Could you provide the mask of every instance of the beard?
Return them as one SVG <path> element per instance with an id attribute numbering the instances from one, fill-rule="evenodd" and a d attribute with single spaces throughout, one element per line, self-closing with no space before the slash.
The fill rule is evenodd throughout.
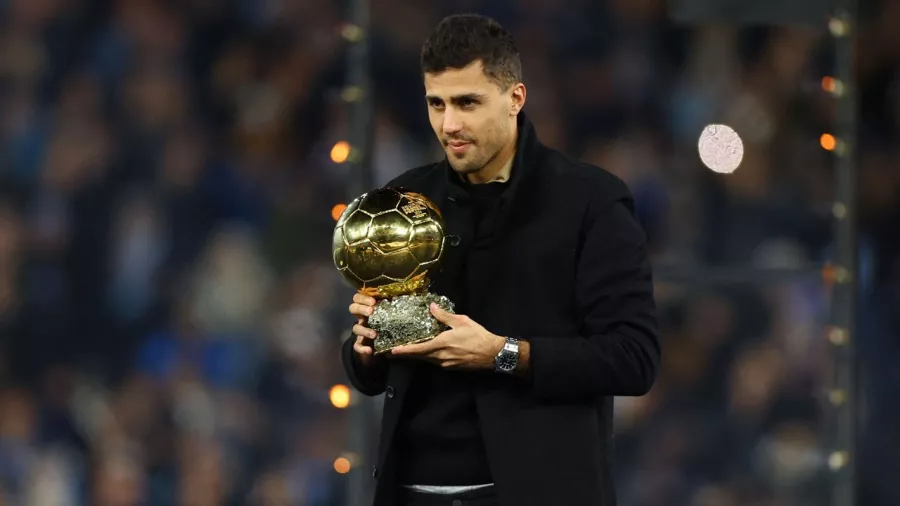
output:
<path id="1" fill-rule="evenodd" d="M 475 173 L 481 170 L 486 164 L 480 160 L 472 159 L 460 159 L 451 155 L 447 157 L 449 162 L 455 172 L 464 175 Z"/>
<path id="2" fill-rule="evenodd" d="M 470 139 L 465 139 L 465 142 L 471 142 L 469 148 L 465 153 L 459 154 L 452 151 L 449 145 L 449 141 L 444 143 L 446 152 L 447 159 L 454 171 L 460 174 L 465 175 L 475 173 L 483 169 L 490 159 L 490 156 L 485 156 L 481 146 Z M 462 139 L 452 139 L 455 140 L 464 140 Z"/>

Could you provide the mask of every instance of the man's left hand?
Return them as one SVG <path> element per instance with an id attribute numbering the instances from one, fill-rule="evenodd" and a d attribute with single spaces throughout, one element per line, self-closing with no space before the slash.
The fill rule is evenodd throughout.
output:
<path id="1" fill-rule="evenodd" d="M 390 351 L 393 357 L 406 357 L 423 359 L 446 368 L 479 369 L 493 369 L 495 365 L 495 358 L 505 344 L 505 339 L 490 332 L 467 316 L 450 313 L 433 303 L 429 309 L 436 319 L 451 328 L 428 341 L 415 344 L 399 346 Z"/>

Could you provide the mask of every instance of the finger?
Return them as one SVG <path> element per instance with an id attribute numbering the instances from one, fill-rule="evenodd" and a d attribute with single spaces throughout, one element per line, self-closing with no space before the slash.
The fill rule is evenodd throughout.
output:
<path id="1" fill-rule="evenodd" d="M 422 356 L 431 354 L 442 348 L 442 343 L 436 342 L 436 338 L 424 342 L 398 346 L 391 350 L 391 355 L 406 356 Z"/>
<path id="2" fill-rule="evenodd" d="M 358 303 L 352 303 L 349 307 L 349 311 L 352 315 L 362 317 L 366 317 L 371 316 L 374 310 L 373 307 Z"/>
<path id="3" fill-rule="evenodd" d="M 376 331 L 360 324 L 358 324 L 353 326 L 353 333 L 359 337 L 367 339 L 374 340 L 377 336 Z"/>
<path id="4" fill-rule="evenodd" d="M 353 347 L 355 352 L 362 355 L 370 355 L 374 353 L 373 347 L 362 344 L 358 341 Z"/>
<path id="5" fill-rule="evenodd" d="M 373 297 L 365 295 L 361 293 L 356 293 L 353 298 L 353 302 L 363 305 L 368 306 L 373 306 L 376 304 L 376 300 Z"/>
<path id="6" fill-rule="evenodd" d="M 449 312 L 445 310 L 435 303 L 432 303 L 430 307 L 432 313 L 437 320 L 452 328 L 454 328 L 461 323 L 460 316 Z"/>
<path id="7" fill-rule="evenodd" d="M 356 336 L 357 338 L 354 346 L 358 345 L 362 347 L 371 348 L 369 349 L 374 349 L 374 340 L 364 336 Z"/>
<path id="8" fill-rule="evenodd" d="M 365 354 L 374 354 L 374 341 L 364 336 L 357 336 L 356 342 L 355 342 L 353 347 L 358 353 Z"/>

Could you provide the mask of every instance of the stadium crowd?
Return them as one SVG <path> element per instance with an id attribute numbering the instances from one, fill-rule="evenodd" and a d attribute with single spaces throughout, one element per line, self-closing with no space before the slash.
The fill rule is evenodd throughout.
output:
<path id="1" fill-rule="evenodd" d="M 347 483 L 332 464 L 348 442 L 347 411 L 331 406 L 329 388 L 344 381 L 337 351 L 351 324 L 345 312 L 350 293 L 330 264 L 331 207 L 348 199 L 352 170 L 331 160 L 331 148 L 347 132 L 347 108 L 341 99 L 346 63 L 341 33 L 344 3 L 300 0 L 0 0 L 0 499 L 2 506 L 340 505 Z M 830 305 L 828 285 L 819 277 L 714 279 L 704 266 L 793 268 L 822 263 L 832 254 L 833 155 L 820 147 L 820 136 L 835 123 L 833 99 L 820 86 L 832 63 L 831 44 L 824 29 L 672 25 L 662 0 L 461 0 L 456 2 L 380 0 L 373 9 L 373 68 L 377 101 L 374 163 L 378 182 L 440 155 L 424 111 L 417 53 L 426 33 L 449 8 L 495 16 L 518 36 L 529 93 L 526 109 L 544 142 L 615 172 L 631 186 L 657 265 L 663 360 L 662 374 L 648 397 L 616 400 L 619 494 L 622 506 L 800 506 L 824 504 L 829 493 L 827 405 L 821 395 L 831 378 L 830 348 L 824 333 Z M 900 475 L 900 374 L 892 361 L 900 356 L 900 150 L 900 36 L 892 20 L 900 19 L 900 2 L 885 0 L 868 8 L 857 55 L 860 99 L 860 355 L 863 361 L 862 480 L 866 506 L 900 505 L 896 476 Z M 698 133 L 708 123 L 726 123 L 742 134 L 746 153 L 739 170 L 727 176 L 704 169 L 695 152 Z"/>

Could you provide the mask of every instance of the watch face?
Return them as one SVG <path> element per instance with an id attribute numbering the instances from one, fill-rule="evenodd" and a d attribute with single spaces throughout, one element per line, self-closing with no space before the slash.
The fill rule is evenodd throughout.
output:
<path id="1" fill-rule="evenodd" d="M 501 370 L 508 371 L 513 370 L 516 366 L 517 362 L 517 358 L 514 353 L 504 352 L 506 353 L 501 353 L 497 360 L 498 366 Z"/>

